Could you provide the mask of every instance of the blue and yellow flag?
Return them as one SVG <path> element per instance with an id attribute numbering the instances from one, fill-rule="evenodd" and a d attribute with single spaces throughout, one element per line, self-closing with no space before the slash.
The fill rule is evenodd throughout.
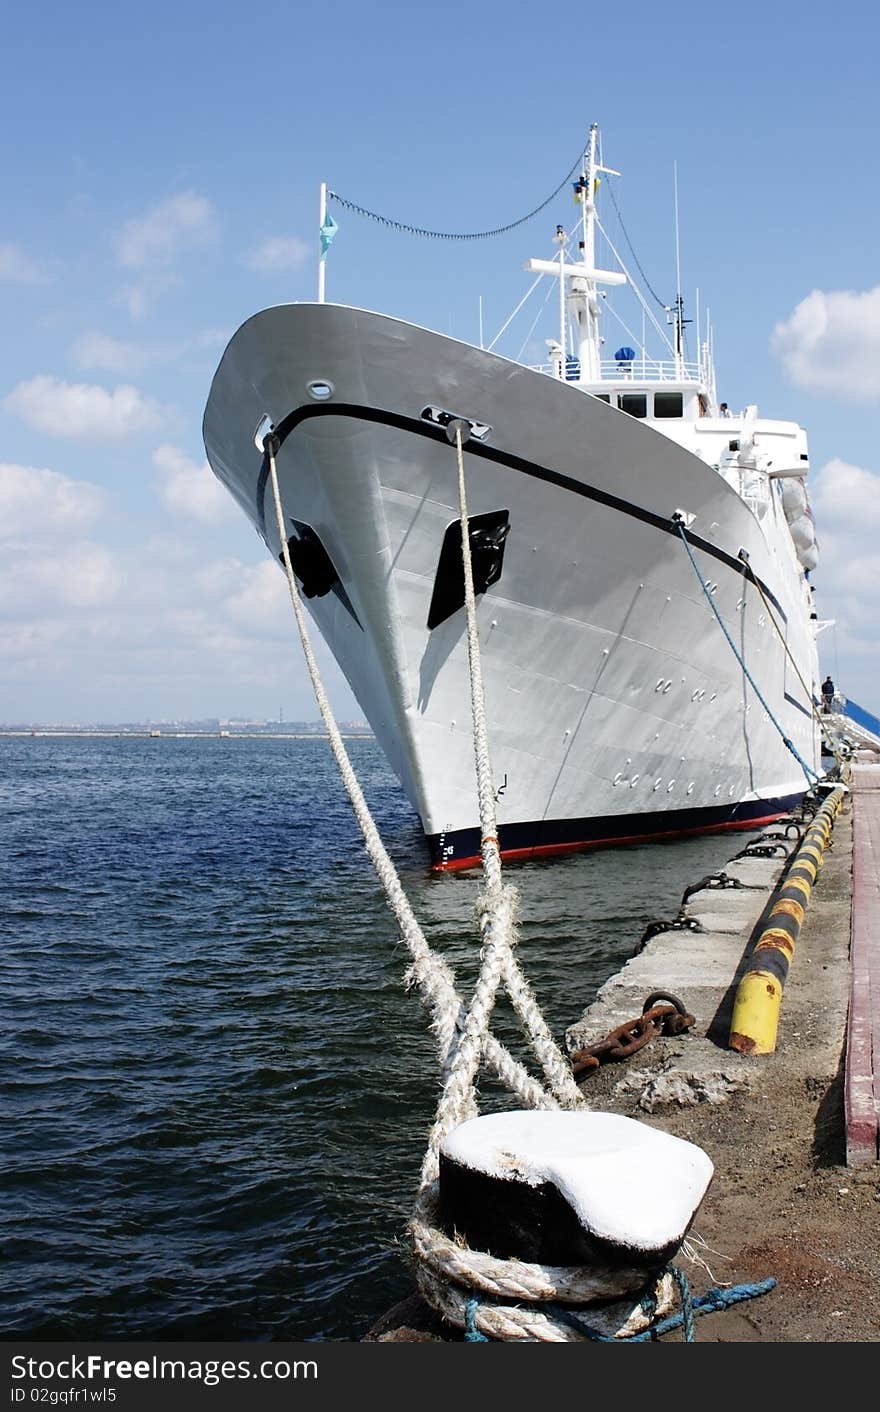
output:
<path id="1" fill-rule="evenodd" d="M 324 220 L 320 228 L 321 258 L 323 260 L 338 229 L 338 224 L 328 210 L 325 215 Z"/>

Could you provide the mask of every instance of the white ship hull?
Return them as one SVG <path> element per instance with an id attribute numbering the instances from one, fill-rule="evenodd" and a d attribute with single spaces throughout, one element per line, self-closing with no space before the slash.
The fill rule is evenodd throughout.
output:
<path id="1" fill-rule="evenodd" d="M 435 867 L 469 866 L 480 854 L 464 612 L 459 606 L 429 628 L 444 539 L 458 519 L 455 448 L 426 408 L 441 409 L 492 429 L 464 447 L 470 517 L 508 512 L 501 575 L 477 600 L 502 853 L 529 857 L 602 843 L 764 823 L 788 810 L 810 783 L 783 734 L 810 768 L 820 774 L 820 741 L 811 709 L 818 676 L 809 592 L 776 494 L 760 519 L 717 470 L 677 440 L 564 382 L 408 323 L 346 307 L 321 304 L 270 308 L 246 322 L 230 343 L 215 376 L 203 423 L 209 463 L 252 519 L 274 557 L 281 555 L 264 456 L 254 441 L 258 424 L 268 416 L 281 443 L 276 462 L 290 536 L 317 538 L 339 579 L 307 603 L 424 827 Z M 770 712 L 765 710 L 715 617 L 672 516 L 685 513 L 689 543 L 719 612 Z M 755 583 L 788 641 L 785 649 Z"/>

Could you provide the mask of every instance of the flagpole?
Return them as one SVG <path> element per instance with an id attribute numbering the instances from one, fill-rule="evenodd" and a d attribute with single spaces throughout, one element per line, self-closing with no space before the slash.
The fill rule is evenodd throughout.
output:
<path id="1" fill-rule="evenodd" d="M 318 303 L 325 303 L 325 253 L 322 247 L 319 258 L 318 285 Z M 319 230 L 323 232 L 327 211 L 327 186 L 325 182 L 320 185 Z"/>

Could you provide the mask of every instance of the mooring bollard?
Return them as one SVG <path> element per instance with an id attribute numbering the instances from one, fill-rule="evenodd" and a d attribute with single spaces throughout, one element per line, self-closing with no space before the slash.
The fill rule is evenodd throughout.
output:
<path id="1" fill-rule="evenodd" d="M 728 1047 L 746 1055 L 772 1054 L 775 1050 L 783 990 L 805 913 L 830 837 L 834 819 L 848 790 L 842 783 L 832 790 L 816 814 L 792 860 L 769 914 L 768 922 L 758 939 L 736 993 Z"/>

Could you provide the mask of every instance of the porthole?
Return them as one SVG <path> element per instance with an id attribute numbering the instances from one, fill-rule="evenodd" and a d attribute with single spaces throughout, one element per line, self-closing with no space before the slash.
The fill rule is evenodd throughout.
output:
<path id="1" fill-rule="evenodd" d="M 333 396 L 335 389 L 333 383 L 325 379 L 312 379 L 307 385 L 306 389 L 309 396 L 314 400 L 320 402 L 327 401 Z"/>

